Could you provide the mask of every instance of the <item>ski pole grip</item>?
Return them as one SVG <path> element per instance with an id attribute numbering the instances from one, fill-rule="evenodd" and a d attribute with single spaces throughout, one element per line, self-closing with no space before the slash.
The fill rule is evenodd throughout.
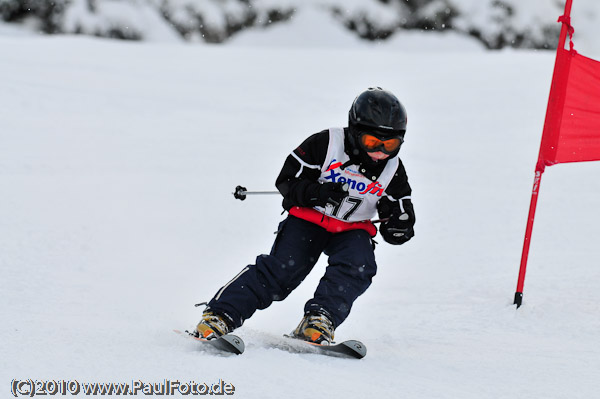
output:
<path id="1" fill-rule="evenodd" d="M 235 192 L 233 194 L 236 199 L 242 200 L 242 201 L 246 199 L 246 197 L 247 189 L 244 187 L 240 185 L 239 185 L 235 188 Z"/>

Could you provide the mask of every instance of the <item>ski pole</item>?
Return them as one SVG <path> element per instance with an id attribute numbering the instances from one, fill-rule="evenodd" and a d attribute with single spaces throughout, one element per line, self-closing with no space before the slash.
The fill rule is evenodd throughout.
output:
<path id="1" fill-rule="evenodd" d="M 247 195 L 266 195 L 279 194 L 279 191 L 249 191 L 244 187 L 239 185 L 235 188 L 235 192 L 233 194 L 235 198 L 241 200 L 245 200 Z"/>
<path id="2" fill-rule="evenodd" d="M 247 195 L 267 195 L 280 194 L 280 191 L 248 191 L 247 188 L 240 185 L 237 185 L 233 194 L 236 199 L 245 200 Z M 383 223 L 389 220 L 387 218 L 371 220 L 372 223 Z M 346 191 L 348 190 L 347 185 L 344 190 Z M 401 220 L 405 220 L 402 218 L 401 216 Z"/>
<path id="3" fill-rule="evenodd" d="M 236 186 L 235 191 L 233 194 L 236 199 L 245 200 L 247 195 L 265 195 L 280 194 L 280 192 L 278 191 L 249 191 L 244 187 L 240 185 Z M 347 183 L 346 182 L 343 186 L 343 190 L 347 192 L 349 188 Z"/>

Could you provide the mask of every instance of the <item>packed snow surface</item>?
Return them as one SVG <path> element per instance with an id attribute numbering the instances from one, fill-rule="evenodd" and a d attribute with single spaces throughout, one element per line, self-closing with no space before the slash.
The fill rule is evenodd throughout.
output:
<path id="1" fill-rule="evenodd" d="M 235 46 L 226 47 L 129 43 L 86 38 L 11 36 L 1 37 L 0 144 L 0 367 L 0 389 L 7 398 L 13 379 L 66 380 L 85 382 L 160 382 L 166 379 L 210 384 L 223 380 L 235 386 L 235 398 L 326 398 L 594 398 L 600 390 L 600 247 L 598 243 L 600 162 L 548 167 L 542 182 L 522 308 L 512 306 L 532 183 L 554 62 L 553 52 L 487 52 L 458 45 L 461 51 L 411 51 L 395 46 L 378 47 L 302 48 Z M 258 255 L 269 251 L 281 215 L 280 196 L 254 196 L 241 203 L 230 194 L 238 183 L 252 190 L 271 190 L 284 158 L 307 136 L 328 127 L 345 125 L 350 103 L 359 92 L 375 84 L 397 93 L 409 112 L 409 127 L 401 156 L 409 174 L 417 218 L 415 238 L 403 246 L 390 246 L 377 237 L 378 273 L 370 289 L 356 302 L 349 319 L 336 330 L 336 339 L 361 339 L 368 347 L 368 356 L 360 361 L 286 352 L 277 348 L 282 335 L 294 329 L 327 264 L 324 256 L 304 283 L 286 300 L 256 314 L 236 332 L 247 341 L 243 356 L 216 355 L 173 333 L 172 329 L 193 329 L 202 311 L 192 305 L 207 299 Z"/>

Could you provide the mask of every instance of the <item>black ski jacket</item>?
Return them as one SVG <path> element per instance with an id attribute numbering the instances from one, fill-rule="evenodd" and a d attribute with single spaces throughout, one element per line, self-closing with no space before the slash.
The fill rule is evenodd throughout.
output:
<path id="1" fill-rule="evenodd" d="M 319 188 L 320 170 L 305 168 L 297 175 L 301 168 L 300 162 L 290 154 L 287 158 L 276 181 L 276 186 L 283 196 L 283 208 L 289 211 L 293 206 L 308 207 L 314 206 L 310 199 L 316 197 L 315 193 Z M 409 213 L 414 221 L 414 211 L 411 200 L 411 189 L 404 166 L 400 160 L 395 174 L 385 191 L 386 195 L 382 196 L 377 205 L 378 214 L 380 218 L 387 218 L 395 211 L 401 213 Z M 298 157 L 308 164 L 322 166 L 326 158 L 329 141 L 329 130 L 324 130 L 309 137 L 298 147 L 293 151 Z M 368 176 L 379 176 L 385 167 L 387 160 L 382 160 L 373 165 L 357 165 L 361 168 L 366 168 Z M 343 132 L 347 135 L 348 131 L 346 127 Z M 348 155 L 348 148 L 344 150 Z"/>

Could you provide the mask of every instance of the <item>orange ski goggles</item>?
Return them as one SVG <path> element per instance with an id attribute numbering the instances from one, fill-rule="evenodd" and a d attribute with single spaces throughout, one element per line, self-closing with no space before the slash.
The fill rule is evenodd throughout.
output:
<path id="1" fill-rule="evenodd" d="M 362 133 L 359 137 L 360 143 L 364 150 L 368 152 L 372 152 L 381 151 L 387 154 L 391 154 L 397 150 L 403 142 L 403 139 L 400 137 L 395 137 L 387 139 L 381 139 L 372 134 L 368 133 Z"/>

